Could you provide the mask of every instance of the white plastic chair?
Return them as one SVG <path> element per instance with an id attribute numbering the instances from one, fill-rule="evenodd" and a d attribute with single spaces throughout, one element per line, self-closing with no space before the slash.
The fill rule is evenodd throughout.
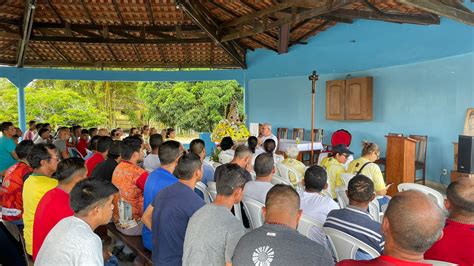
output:
<path id="1" fill-rule="evenodd" d="M 337 201 L 338 199 L 338 203 L 341 209 L 345 208 L 348 204 L 349 206 L 349 200 L 346 194 L 346 188 L 344 187 L 337 187 L 335 190 Z"/>
<path id="2" fill-rule="evenodd" d="M 365 243 L 345 233 L 333 228 L 324 227 L 323 229 L 328 237 L 330 245 L 336 258 L 337 263 L 338 262 L 345 259 L 355 259 L 357 251 L 360 249 L 367 253 L 374 258 L 378 257 L 380 256 L 379 252 Z"/>
<path id="3" fill-rule="evenodd" d="M 415 190 L 423 193 L 427 195 L 433 199 L 438 205 L 441 209 L 444 209 L 444 199 L 443 195 L 439 192 L 433 189 L 426 186 L 420 184 L 410 183 L 402 183 L 397 186 L 399 192 L 404 191 L 411 190 Z"/>
<path id="4" fill-rule="evenodd" d="M 297 229 L 299 233 L 307 237 L 309 237 L 310 230 L 314 227 L 323 228 L 323 224 L 322 224 L 313 218 L 304 214 L 303 214 L 300 219 L 299 224 L 298 222 L 298 227 Z"/>
<path id="5" fill-rule="evenodd" d="M 291 184 L 289 174 L 292 173 L 296 178 L 297 183 L 300 183 L 302 178 L 295 170 L 281 163 L 279 163 L 275 165 L 279 170 L 280 175 L 283 179 L 288 180 L 289 184 Z"/>
<path id="6" fill-rule="evenodd" d="M 212 201 L 211 197 L 208 191 L 207 192 L 207 187 L 204 183 L 200 182 L 197 182 L 195 188 L 202 192 L 203 196 L 204 196 L 204 200 L 206 204 L 209 203 L 213 202 Z"/>
<path id="7" fill-rule="evenodd" d="M 263 225 L 264 221 L 263 213 L 262 211 L 262 207 L 264 207 L 264 204 L 250 198 L 244 197 L 242 200 L 243 206 L 244 204 L 244 209 L 245 213 L 249 219 L 251 229 L 255 229 Z"/>
<path id="8" fill-rule="evenodd" d="M 222 164 L 228 163 L 232 161 L 234 157 L 234 155 L 229 153 L 221 153 L 219 157 L 219 162 Z"/>
<path id="9" fill-rule="evenodd" d="M 271 182 L 273 185 L 280 184 L 291 185 L 291 182 L 278 175 L 273 175 L 272 178 Z"/>
<path id="10" fill-rule="evenodd" d="M 380 206 L 378 201 L 377 198 L 375 199 L 369 203 L 369 213 L 373 218 L 376 221 L 380 223 L 382 222 L 384 214 L 383 212 L 380 212 Z"/>
<path id="11" fill-rule="evenodd" d="M 212 162 L 212 166 L 214 169 L 215 170 L 218 166 L 223 165 L 221 163 L 217 162 Z"/>
<path id="12" fill-rule="evenodd" d="M 343 173 L 339 176 L 341 177 L 341 181 L 342 181 L 345 187 L 347 187 L 349 183 L 349 182 L 355 175 L 348 173 Z"/>

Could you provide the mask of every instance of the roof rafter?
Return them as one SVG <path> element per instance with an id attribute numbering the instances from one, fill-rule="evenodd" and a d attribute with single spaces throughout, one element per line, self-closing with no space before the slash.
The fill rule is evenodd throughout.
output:
<path id="1" fill-rule="evenodd" d="M 415 7 L 423 10 L 429 12 L 455 20 L 469 25 L 474 26 L 474 13 L 465 9 L 445 4 L 438 1 L 414 0 L 398 0 L 401 2 Z"/>
<path id="2" fill-rule="evenodd" d="M 387 22 L 398 23 L 404 23 L 426 25 L 435 24 L 439 24 L 440 22 L 439 18 L 433 18 L 432 16 L 416 15 L 395 14 L 391 13 L 387 13 L 381 14 L 377 12 L 371 11 L 357 10 L 341 9 L 331 13 L 331 14 L 339 17 L 343 17 L 354 19 L 359 19 L 378 20 Z"/>
<path id="3" fill-rule="evenodd" d="M 33 25 L 33 21 L 35 10 L 35 4 L 36 4 L 35 0 L 29 0 L 25 8 L 23 23 L 23 31 L 21 39 L 19 43 L 19 47 L 17 55 L 16 60 L 17 67 L 23 67 L 26 55 L 26 50 L 28 47 L 28 45 L 32 31 Z"/>
<path id="4" fill-rule="evenodd" d="M 245 58 L 241 57 L 236 50 L 234 42 L 222 42 L 218 39 L 217 34 L 218 31 L 214 21 L 209 17 L 203 17 L 202 12 L 204 11 L 191 4 L 190 1 L 184 0 L 178 0 L 177 3 L 179 7 L 183 9 L 183 10 L 201 29 L 207 33 L 209 37 L 225 51 L 228 55 L 232 57 L 234 61 L 238 63 L 242 68 L 246 68 Z"/>

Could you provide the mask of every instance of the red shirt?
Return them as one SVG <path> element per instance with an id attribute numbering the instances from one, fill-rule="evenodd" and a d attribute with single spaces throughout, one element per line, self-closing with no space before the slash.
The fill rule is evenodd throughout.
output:
<path id="1" fill-rule="evenodd" d="M 61 220 L 66 217 L 72 216 L 74 213 L 70 206 L 69 201 L 69 194 L 65 192 L 61 189 L 56 187 L 45 194 L 40 201 L 37 207 L 34 220 L 33 227 L 33 259 L 35 260 L 38 253 L 47 235 L 54 226 Z"/>
<path id="2" fill-rule="evenodd" d="M 388 266 L 429 266 L 433 265 L 429 263 L 415 262 L 407 261 L 384 255 L 381 255 L 380 257 L 370 260 L 363 261 L 349 260 L 344 260 L 335 264 L 338 266 L 360 266 L 367 265 Z"/>
<path id="3" fill-rule="evenodd" d="M 5 173 L 5 177 L 0 191 L 0 203 L 2 207 L 2 218 L 7 221 L 14 221 L 22 219 L 23 207 L 22 194 L 23 184 L 28 174 L 32 173 L 32 168 L 23 162 L 18 162 L 7 169 Z"/>
<path id="4" fill-rule="evenodd" d="M 85 165 L 86 165 L 88 171 L 87 174 L 88 178 L 91 175 L 96 166 L 96 165 L 105 160 L 101 153 L 95 152 L 90 158 L 85 161 Z"/>
<path id="5" fill-rule="evenodd" d="M 433 245 L 424 255 L 425 259 L 445 261 L 461 265 L 467 265 L 471 266 L 474 265 L 474 224 L 462 224 L 449 219 L 447 219 L 442 238 Z"/>
<path id="6" fill-rule="evenodd" d="M 77 151 L 84 157 L 87 155 L 87 151 L 86 150 L 88 146 L 88 142 L 87 140 L 83 140 L 81 139 L 76 146 Z"/>

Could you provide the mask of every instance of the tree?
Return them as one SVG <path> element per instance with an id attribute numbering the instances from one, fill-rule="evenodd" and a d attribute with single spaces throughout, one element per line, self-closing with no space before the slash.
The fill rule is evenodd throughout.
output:
<path id="1" fill-rule="evenodd" d="M 37 88 L 27 87 L 25 92 L 26 96 L 26 100 L 27 120 L 47 121 L 53 125 L 69 126 L 75 124 L 79 124 L 85 127 L 91 127 L 104 124 L 105 120 L 105 114 L 93 105 L 87 98 L 80 95 L 71 89 L 62 89 L 60 90 L 48 88 Z M 18 106 L 17 93 L 16 88 L 12 86 L 5 86 L 5 84 L 0 84 L 0 102 L 1 106 L 0 121 L 10 121 L 14 122 L 18 121 L 17 104 Z"/>

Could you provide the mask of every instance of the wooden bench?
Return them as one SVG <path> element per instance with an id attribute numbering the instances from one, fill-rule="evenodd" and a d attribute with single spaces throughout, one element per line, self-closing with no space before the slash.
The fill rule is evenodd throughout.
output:
<path id="1" fill-rule="evenodd" d="M 145 265 L 152 265 L 152 259 L 151 252 L 144 247 L 143 244 L 142 237 L 140 236 L 129 236 L 125 235 L 118 231 L 113 223 L 109 223 L 107 226 L 108 231 L 132 250 L 133 250 L 136 255 L 142 258 L 145 263 Z"/>

